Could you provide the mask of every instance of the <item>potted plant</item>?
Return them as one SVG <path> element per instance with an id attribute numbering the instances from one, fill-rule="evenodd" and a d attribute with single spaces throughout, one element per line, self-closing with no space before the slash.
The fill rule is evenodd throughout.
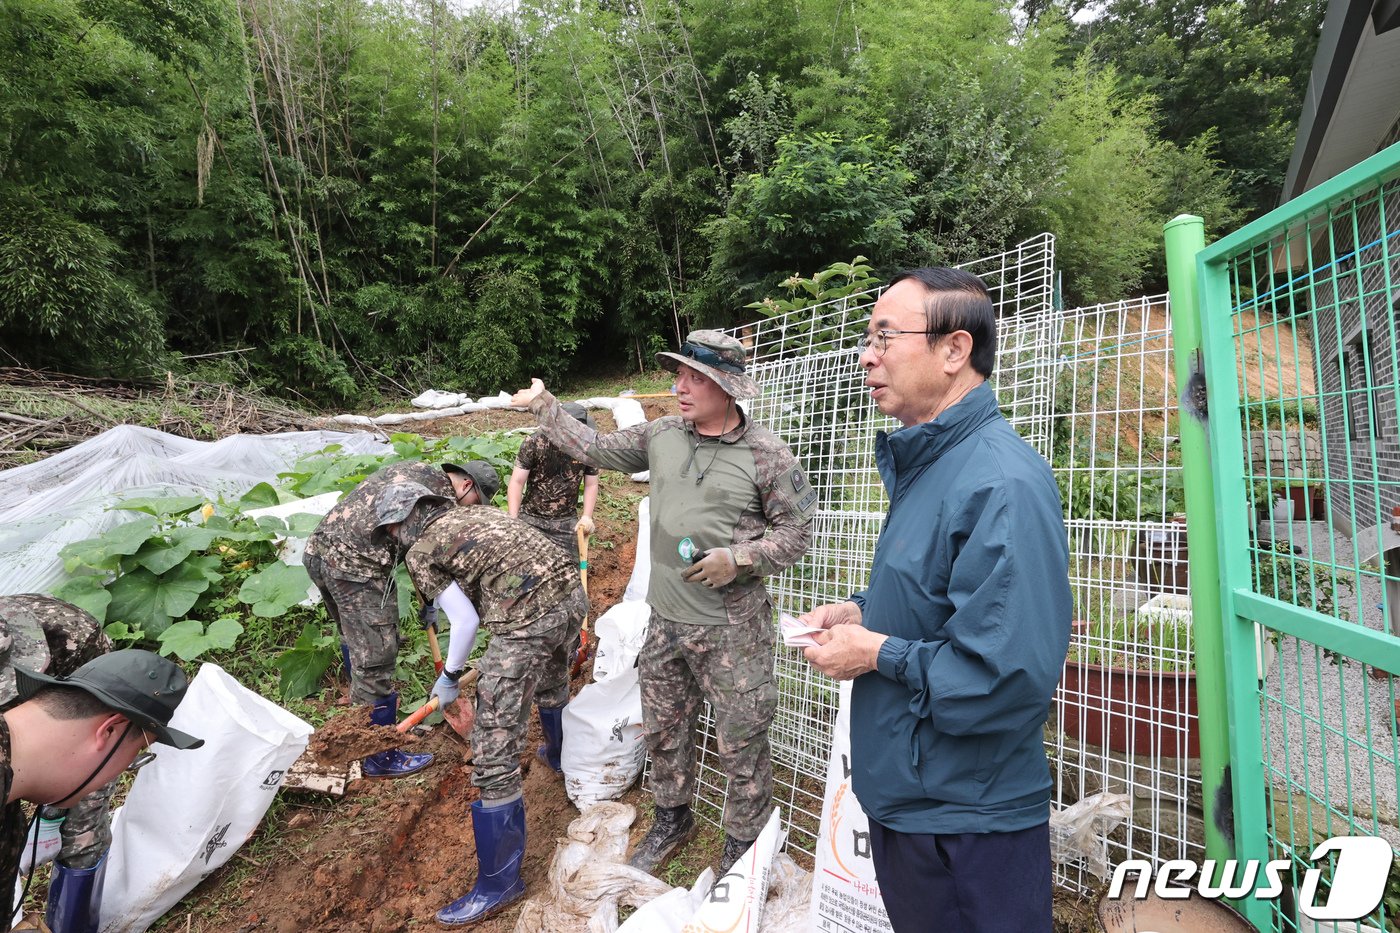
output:
<path id="1" fill-rule="evenodd" d="M 1193 720 L 1198 716 L 1194 648 L 1189 597 L 1162 593 L 1133 610 L 1111 610 L 1076 624 L 1052 716 L 1059 728 L 1070 737 L 1136 757 L 1199 758 L 1199 739 Z M 1255 566 L 1257 592 L 1328 614 L 1334 612 L 1337 587 L 1355 589 L 1352 578 L 1300 558 L 1286 541 L 1276 541 Z M 1275 637 L 1256 627 L 1257 674 L 1262 680 L 1277 654 Z"/>
<path id="2" fill-rule="evenodd" d="M 1198 715 L 1189 622 L 1169 618 L 1140 618 L 1125 616 L 1089 620 L 1080 626 L 1071 644 L 1061 682 L 1055 696 L 1057 722 L 1066 735 L 1094 745 L 1137 756 L 1186 758 L 1199 756 L 1199 739 L 1189 721 Z"/>
<path id="3" fill-rule="evenodd" d="M 1259 521 L 1291 522 L 1295 519 L 1296 507 L 1291 495 L 1289 482 L 1282 480 L 1257 480 L 1251 486 L 1250 495 L 1252 507 Z"/>

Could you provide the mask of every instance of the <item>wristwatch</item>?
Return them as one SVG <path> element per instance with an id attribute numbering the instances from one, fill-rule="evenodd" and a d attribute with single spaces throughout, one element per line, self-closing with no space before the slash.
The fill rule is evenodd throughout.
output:
<path id="1" fill-rule="evenodd" d="M 450 670 L 444 669 L 441 676 L 445 677 L 454 682 L 459 681 L 464 674 L 465 670 Z"/>

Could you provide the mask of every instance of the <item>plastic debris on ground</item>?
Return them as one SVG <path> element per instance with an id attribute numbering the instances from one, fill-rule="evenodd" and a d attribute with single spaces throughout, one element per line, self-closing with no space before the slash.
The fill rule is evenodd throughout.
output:
<path id="1" fill-rule="evenodd" d="M 1132 814 L 1132 797 L 1126 794 L 1099 793 L 1082 799 L 1071 806 L 1060 809 L 1052 808 L 1050 819 L 1050 836 L 1052 860 L 1058 864 L 1082 864 L 1088 871 L 1102 879 L 1107 877 L 1110 869 L 1107 848 L 1107 835 Z"/>

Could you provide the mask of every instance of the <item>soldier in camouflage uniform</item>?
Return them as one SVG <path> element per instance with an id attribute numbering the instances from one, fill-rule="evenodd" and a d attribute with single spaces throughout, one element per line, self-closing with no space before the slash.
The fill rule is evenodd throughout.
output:
<path id="1" fill-rule="evenodd" d="M 34 675 L 68 678 L 89 662 L 107 655 L 112 646 L 95 618 L 81 609 L 46 595 L 0 595 L 0 713 L 0 780 L 4 808 L 0 820 L 0 891 L 13 892 L 17 873 L 32 871 L 31 853 L 37 848 L 26 828 L 11 763 L 18 727 L 10 720 L 44 724 L 39 737 L 25 737 L 34 754 L 48 754 L 68 765 L 57 779 L 70 794 L 37 794 L 26 799 L 67 801 L 94 781 L 105 766 L 111 775 L 102 785 L 66 808 L 46 804 L 40 807 L 34 825 L 40 848 L 35 863 L 58 857 L 50 885 L 47 922 L 53 933 L 75 933 L 95 928 L 101 892 L 100 876 L 111 837 L 108 804 L 117 782 L 108 758 L 123 768 L 130 764 L 150 738 L 143 729 L 127 734 L 138 723 L 132 719 L 101 763 L 77 789 L 72 772 L 80 757 L 68 748 L 44 748 L 43 742 L 65 734 L 45 716 L 15 710 L 42 685 Z M 59 822 L 57 849 L 44 845 L 45 829 Z M 178 675 L 183 696 L 183 675 L 171 663 L 152 655 L 156 663 Z M 27 766 L 30 772 L 41 770 L 32 760 Z M 29 679 L 20 682 L 18 670 Z"/>
<path id="2" fill-rule="evenodd" d="M 446 669 L 433 690 L 444 704 L 457 698 L 455 686 L 475 639 L 475 628 L 459 624 L 468 611 L 458 603 L 468 599 L 492 636 L 478 666 L 477 705 L 472 733 L 473 780 L 482 798 L 472 804 L 472 822 L 479 862 L 477 882 L 468 894 L 439 911 L 436 918 L 446 925 L 474 924 L 523 895 L 520 865 L 526 843 L 520 759 L 532 696 L 544 711 L 561 711 L 568 699 L 568 647 L 577 636 L 588 606 L 572 561 L 564 551 L 535 529 L 494 509 L 479 507 L 452 508 L 448 501 L 413 483 L 393 487 L 379 512 L 383 529 L 408 549 L 405 562 L 416 587 L 427 598 L 438 598 L 453 622 Z M 562 732 L 547 736 L 556 771 Z"/>
<path id="3" fill-rule="evenodd" d="M 577 534 L 591 535 L 594 529 L 592 516 L 598 493 L 598 468 L 573 459 L 536 432 L 520 446 L 508 487 L 508 515 L 519 518 L 542 532 L 578 560 L 579 555 Z M 583 405 L 571 402 L 563 405 L 566 412 L 589 427 L 597 429 Z M 578 509 L 579 485 L 583 482 L 582 516 Z"/>
<path id="4" fill-rule="evenodd" d="M 816 495 L 786 444 L 767 428 L 749 421 L 735 400 L 760 394 L 758 386 L 745 372 L 745 350 L 736 339 L 716 330 L 692 332 L 678 353 L 658 353 L 659 363 L 676 372 L 679 414 L 602 436 L 571 419 L 538 379 L 511 400 L 536 414 L 548 439 L 572 457 L 605 468 L 634 472 L 649 469 L 652 487 L 650 536 L 652 569 L 647 600 L 653 609 L 648 634 L 638 661 L 657 821 L 632 855 L 631 865 L 653 873 L 692 833 L 694 824 L 689 805 L 695 791 L 695 735 L 702 698 L 709 701 L 715 714 L 719 755 L 729 780 L 723 824 L 727 836 L 720 868 L 725 872 L 758 835 L 771 812 L 773 780 L 768 729 L 776 709 L 777 691 L 773 679 L 774 613 L 762 578 L 793 565 L 808 548 Z"/>
<path id="5" fill-rule="evenodd" d="M 329 614 L 340 628 L 346 661 L 351 673 L 351 701 L 372 706 L 371 722 L 392 727 L 397 721 L 397 694 L 392 685 L 400 639 L 398 603 L 392 587 L 392 573 L 400 554 L 391 544 L 375 536 L 377 499 L 390 484 L 406 482 L 420 483 L 434 493 L 464 504 L 490 503 L 500 485 L 494 469 L 482 461 L 442 465 L 441 469 L 418 461 L 405 461 L 388 466 L 367 477 L 328 512 L 308 539 L 303 563 L 324 600 Z M 432 763 L 430 754 L 412 755 L 393 749 L 365 758 L 362 768 L 367 777 L 400 777 L 418 772 Z"/>

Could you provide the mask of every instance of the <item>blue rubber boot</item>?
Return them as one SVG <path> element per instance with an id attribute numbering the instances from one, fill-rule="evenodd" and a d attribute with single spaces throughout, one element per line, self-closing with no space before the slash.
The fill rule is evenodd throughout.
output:
<path id="1" fill-rule="evenodd" d="M 397 749 L 391 749 L 365 758 L 362 764 L 362 772 L 365 777 L 378 778 L 394 778 L 407 776 L 419 772 L 432 763 L 434 755 L 430 754 L 409 754 Z M 397 723 L 398 693 L 394 692 L 374 700 L 370 719 L 373 724 L 393 728 Z"/>
<path id="2" fill-rule="evenodd" d="M 475 885 L 467 894 L 438 911 L 435 918 L 444 926 L 463 926 L 488 918 L 521 897 L 526 889 L 520 875 L 526 840 L 525 812 L 522 798 L 518 797 L 500 806 L 487 807 L 479 800 L 472 803 L 472 823 L 478 859 L 478 873 Z"/>
<path id="3" fill-rule="evenodd" d="M 340 644 L 341 654 L 345 675 L 348 680 L 352 677 L 352 667 L 348 643 L 342 640 Z"/>
<path id="4" fill-rule="evenodd" d="M 45 920 L 52 933 L 97 933 L 99 925 L 99 909 L 103 891 L 106 866 L 105 854 L 95 867 L 86 869 L 68 868 L 56 862 L 52 872 L 45 913 Z"/>
<path id="5" fill-rule="evenodd" d="M 563 732 L 562 721 L 563 707 L 550 708 L 538 707 L 538 711 L 542 729 L 545 739 L 545 744 L 537 749 L 537 756 L 556 773 L 562 773 L 561 758 Z"/>

